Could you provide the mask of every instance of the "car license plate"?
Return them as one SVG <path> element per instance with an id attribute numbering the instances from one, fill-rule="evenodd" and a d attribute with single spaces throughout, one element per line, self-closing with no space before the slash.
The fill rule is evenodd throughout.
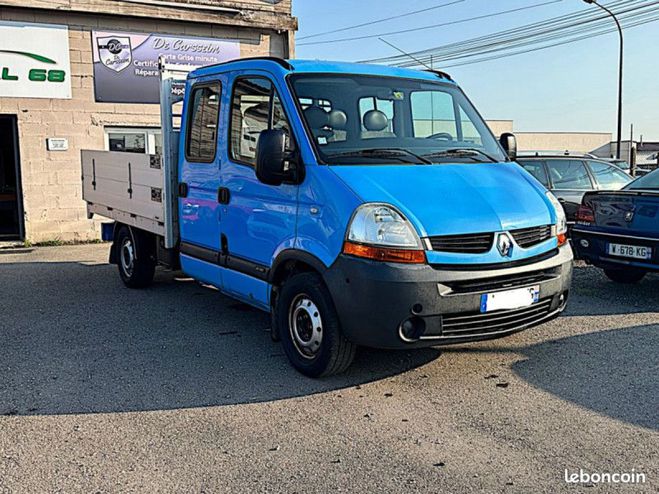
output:
<path id="1" fill-rule="evenodd" d="M 530 306 L 539 301 L 540 288 L 538 284 L 536 286 L 498 292 L 483 294 L 481 297 L 481 312 L 484 313 L 498 310 L 515 309 Z"/>
<path id="2" fill-rule="evenodd" d="M 652 258 L 652 247 L 627 245 L 608 243 L 608 254 L 610 255 L 635 259 L 648 260 Z"/>

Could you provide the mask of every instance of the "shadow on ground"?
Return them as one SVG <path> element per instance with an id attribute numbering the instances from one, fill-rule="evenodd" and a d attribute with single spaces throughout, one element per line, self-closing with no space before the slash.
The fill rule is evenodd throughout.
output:
<path id="1" fill-rule="evenodd" d="M 308 395 L 352 386 L 384 378 L 424 364 L 438 357 L 440 351 L 433 349 L 409 352 L 362 351 L 348 373 L 323 380 L 304 378 L 290 367 L 280 345 L 272 342 L 268 334 L 269 316 L 189 280 L 176 278 L 174 274 L 158 273 L 154 286 L 146 290 L 124 289 L 113 266 L 50 262 L 0 265 L 3 293 L 0 306 L 0 414 L 9 415 L 93 413 L 172 409 L 268 401 Z"/>
<path id="2" fill-rule="evenodd" d="M 523 355 L 527 358 L 513 364 L 512 369 L 517 375 L 535 387 L 579 406 L 624 422 L 659 430 L 659 380 L 657 374 L 659 367 L 659 320 L 657 325 L 638 326 L 590 333 L 544 342 L 526 347 L 508 347 L 502 346 L 448 349 L 444 352 L 476 353 L 514 353 Z"/>

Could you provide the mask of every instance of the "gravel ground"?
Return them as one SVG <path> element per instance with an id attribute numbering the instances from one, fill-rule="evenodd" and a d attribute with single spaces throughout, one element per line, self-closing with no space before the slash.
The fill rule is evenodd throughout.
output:
<path id="1" fill-rule="evenodd" d="M 114 266 L 106 265 L 108 245 L 39 248 L 29 253 L 0 255 L 0 493 L 39 492 L 457 492 L 554 492 L 582 490 L 564 481 L 565 472 L 645 472 L 646 483 L 614 488 L 631 492 L 657 492 L 659 469 L 659 276 L 651 276 L 635 287 L 611 284 L 596 268 L 577 267 L 568 313 L 556 321 L 501 340 L 463 346 L 407 352 L 361 351 L 353 367 L 343 375 L 315 382 L 298 374 L 289 367 L 280 345 L 270 342 L 267 316 L 175 274 L 160 271 L 153 288 L 134 292 L 122 286 Z M 609 490 L 609 486 L 597 485 L 588 491 Z"/>

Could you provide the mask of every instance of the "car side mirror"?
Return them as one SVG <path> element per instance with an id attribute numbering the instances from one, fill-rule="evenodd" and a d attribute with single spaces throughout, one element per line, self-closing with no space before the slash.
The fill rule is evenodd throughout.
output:
<path id="1" fill-rule="evenodd" d="M 517 156 L 517 144 L 515 135 L 511 133 L 503 133 L 500 138 L 499 141 L 504 150 L 511 161 L 516 160 Z"/>
<path id="2" fill-rule="evenodd" d="M 276 129 L 262 131 L 258 139 L 256 154 L 256 175 L 259 181 L 268 185 L 278 186 L 286 181 L 295 180 L 295 166 L 293 163 L 294 156 L 292 152 L 286 148 L 288 139 L 287 134 L 284 130 Z"/>

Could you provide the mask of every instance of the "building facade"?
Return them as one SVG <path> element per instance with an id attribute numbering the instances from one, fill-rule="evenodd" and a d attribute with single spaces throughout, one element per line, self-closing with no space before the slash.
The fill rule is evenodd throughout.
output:
<path id="1" fill-rule="evenodd" d="M 99 238 L 98 222 L 88 220 L 81 196 L 80 150 L 99 149 L 140 153 L 158 153 L 160 144 L 157 58 L 162 55 L 171 63 L 201 66 L 241 57 L 260 56 L 292 57 L 297 20 L 291 16 L 291 0 L 113 0 L 0 0 L 0 179 L 0 240 L 59 241 L 81 241 Z"/>

